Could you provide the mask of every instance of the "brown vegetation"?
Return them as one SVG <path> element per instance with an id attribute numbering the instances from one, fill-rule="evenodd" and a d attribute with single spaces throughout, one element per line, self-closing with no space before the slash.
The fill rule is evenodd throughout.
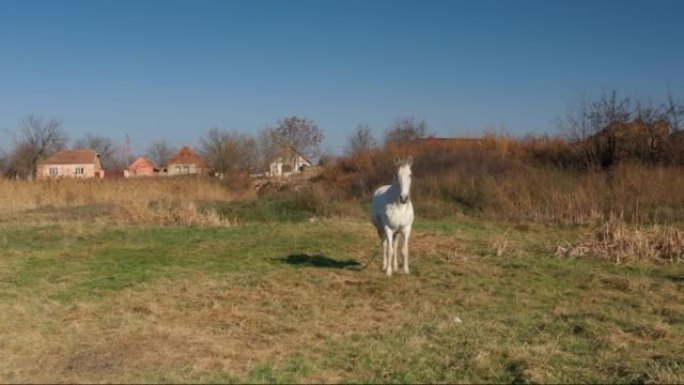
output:
<path id="1" fill-rule="evenodd" d="M 191 220 L 173 219 L 169 215 L 184 215 L 189 218 L 191 212 L 196 210 L 194 204 L 198 202 L 211 201 L 232 201 L 236 195 L 218 182 L 209 178 L 187 177 L 166 178 L 118 179 L 62 179 L 39 181 L 14 181 L 0 179 L 0 214 L 5 215 L 16 214 L 32 210 L 70 208 L 88 205 L 97 205 L 113 208 L 112 213 L 120 213 L 123 220 L 140 219 L 143 214 L 149 219 L 158 219 L 163 223 L 177 222 L 186 224 L 195 223 L 196 219 Z M 172 213 L 179 210 L 185 214 Z"/>
<path id="2" fill-rule="evenodd" d="M 414 157 L 414 204 L 421 216 L 442 217 L 458 212 L 478 213 L 515 220 L 584 224 L 606 219 L 616 215 L 626 219 L 654 223 L 684 221 L 684 176 L 681 167 L 670 161 L 666 152 L 673 153 L 673 144 L 665 134 L 664 129 L 636 122 L 632 124 L 614 125 L 600 135 L 581 143 L 571 143 L 560 138 L 543 137 L 515 139 L 505 135 L 489 134 L 478 140 L 420 141 L 409 146 L 390 146 L 343 158 L 323 176 L 332 199 L 368 201 L 374 189 L 391 181 L 393 158 L 411 153 Z M 593 154 L 591 159 L 602 159 L 607 155 L 593 150 L 612 140 L 610 167 L 587 167 L 587 154 Z M 649 144 L 651 152 L 640 151 Z"/>
<path id="3" fill-rule="evenodd" d="M 118 220 L 124 223 L 134 223 L 164 225 L 205 226 L 226 226 L 230 225 L 230 221 L 222 217 L 213 209 L 200 210 L 194 202 L 190 201 L 183 201 L 179 202 L 167 201 L 150 202 L 142 201 L 136 201 L 125 204 L 119 205 L 114 213 L 113 213 Z"/>
<path id="4" fill-rule="evenodd" d="M 583 257 L 587 255 L 598 256 L 612 261 L 618 264 L 628 263 L 637 261 L 660 262 L 679 263 L 684 262 L 684 232 L 674 227 L 651 226 L 643 227 L 626 225 L 623 221 L 611 220 L 585 240 L 577 245 L 573 245 L 567 242 L 557 247 L 556 256 L 561 257 Z"/>

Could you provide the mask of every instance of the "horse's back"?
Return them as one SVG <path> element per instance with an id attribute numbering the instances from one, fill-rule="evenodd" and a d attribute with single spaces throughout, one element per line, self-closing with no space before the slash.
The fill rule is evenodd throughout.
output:
<path id="1" fill-rule="evenodd" d="M 380 187 L 379 187 L 375 190 L 374 195 L 374 201 L 376 197 L 385 193 L 392 186 L 390 185 L 385 185 Z"/>
<path id="2" fill-rule="evenodd" d="M 386 185 L 380 187 L 376 189 L 373 195 L 372 202 L 372 207 L 371 218 L 373 223 L 379 232 L 383 228 L 382 217 L 382 208 L 384 200 L 383 196 L 392 185 Z"/>
<path id="3" fill-rule="evenodd" d="M 391 185 L 386 185 L 380 187 L 376 189 L 373 195 L 372 202 L 372 208 L 373 214 L 380 210 L 380 207 L 385 205 L 387 201 L 385 197 L 386 192 L 390 189 Z"/>

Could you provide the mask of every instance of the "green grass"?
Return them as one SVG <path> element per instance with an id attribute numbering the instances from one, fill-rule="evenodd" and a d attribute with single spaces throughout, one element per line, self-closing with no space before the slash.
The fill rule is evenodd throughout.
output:
<path id="1" fill-rule="evenodd" d="M 316 382 L 387 383 L 446 382 L 683 382 L 684 370 L 684 268 L 680 265 L 648 265 L 618 266 L 596 259 L 557 259 L 551 255 L 559 241 L 577 239 L 583 229 L 523 224 L 494 223 L 470 217 L 459 217 L 455 220 L 417 220 L 412 240 L 412 274 L 386 277 L 379 270 L 379 246 L 373 229 L 365 220 L 352 218 L 317 222 L 269 221 L 229 227 L 90 226 L 77 222 L 1 223 L 0 319 L 6 327 L 0 333 L 0 351 L 7 359 L 0 366 L 0 381 L 138 382 L 269 383 Z M 497 256 L 491 243 L 502 238 L 510 243 L 502 255 Z M 359 270 L 371 257 L 373 261 L 366 270 Z"/>
<path id="2" fill-rule="evenodd" d="M 302 208 L 300 203 L 289 200 L 274 198 L 269 198 L 245 202 L 216 203 L 208 206 L 215 208 L 224 217 L 236 220 L 241 223 L 252 222 L 302 222 L 313 215 L 313 211 Z"/>
<path id="3" fill-rule="evenodd" d="M 5 279 L 13 282 L 20 287 L 33 287 L 43 283 L 68 282 L 56 296 L 68 302 L 82 295 L 99 294 L 103 291 L 115 291 L 160 278 L 169 278 L 198 272 L 216 274 L 246 269 L 255 274 L 274 265 L 272 258 L 284 257 L 295 251 L 319 250 L 334 237 L 324 235 L 313 239 L 293 239 L 282 234 L 276 225 L 245 225 L 225 228 L 171 227 L 164 228 L 146 227 L 115 228 L 98 233 L 86 238 L 80 236 L 70 239 L 53 226 L 37 229 L 27 228 L 22 231 L 13 229 L 11 245 L 7 250 L 22 255 L 5 274 Z M 264 237 L 268 239 L 268 243 L 263 242 Z"/>

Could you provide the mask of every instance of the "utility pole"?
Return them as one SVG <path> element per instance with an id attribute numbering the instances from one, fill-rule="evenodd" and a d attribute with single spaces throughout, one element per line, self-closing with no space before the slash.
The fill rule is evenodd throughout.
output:
<path id="1" fill-rule="evenodd" d="M 131 139 L 130 137 L 126 132 L 125 137 L 125 141 L 124 154 L 126 165 L 127 166 L 131 163 L 132 159 L 131 158 Z"/>

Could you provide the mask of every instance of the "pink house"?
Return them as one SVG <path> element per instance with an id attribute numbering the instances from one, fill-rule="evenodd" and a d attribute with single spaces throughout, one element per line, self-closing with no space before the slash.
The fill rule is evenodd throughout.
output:
<path id="1" fill-rule="evenodd" d="M 159 174 L 159 170 L 152 161 L 146 158 L 141 156 L 134 161 L 128 168 L 127 177 L 146 176 L 151 176 Z"/>
<path id="2" fill-rule="evenodd" d="M 187 146 L 183 146 L 179 151 L 168 163 L 167 167 L 167 175 L 181 175 L 194 174 L 199 175 L 206 174 L 207 168 L 205 163 L 201 156 Z"/>
<path id="3" fill-rule="evenodd" d="M 67 150 L 61 151 L 38 163 L 36 173 L 36 177 L 40 179 L 45 178 L 65 177 L 82 178 L 104 177 L 104 170 L 101 163 L 100 155 L 94 151 L 89 149 L 77 149 L 73 150 Z"/>

